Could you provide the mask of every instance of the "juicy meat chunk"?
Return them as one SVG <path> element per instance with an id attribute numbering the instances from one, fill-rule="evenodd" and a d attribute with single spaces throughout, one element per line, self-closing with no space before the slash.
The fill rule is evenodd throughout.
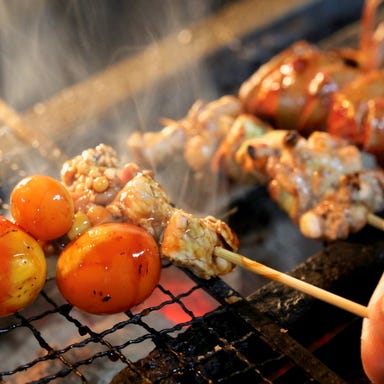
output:
<path id="1" fill-rule="evenodd" d="M 306 139 L 294 131 L 267 131 L 264 135 L 245 141 L 238 151 L 238 157 L 239 163 L 246 172 L 259 172 L 264 173 L 271 197 L 284 209 L 293 221 L 299 225 L 302 233 L 306 236 L 312 238 L 332 240 L 346 238 L 351 233 L 359 231 L 367 223 L 369 214 L 384 209 L 384 172 L 380 169 L 365 169 L 363 162 L 363 155 L 356 146 L 350 145 L 347 141 L 324 132 L 314 132 Z"/>
<path id="2" fill-rule="evenodd" d="M 384 176 L 382 171 L 378 170 L 367 170 L 356 173 L 345 175 L 341 178 L 339 186 L 337 190 L 311 209 L 304 213 L 300 219 L 299 224 L 301 231 L 305 235 L 312 238 L 326 238 L 330 240 L 334 240 L 348 237 L 349 233 L 361 230 L 367 224 L 367 217 L 370 213 L 382 209 L 384 205 Z"/>
<path id="3" fill-rule="evenodd" d="M 233 268 L 233 264 L 214 255 L 214 250 L 216 246 L 224 246 L 233 249 L 237 249 L 238 243 L 237 239 L 226 225 L 226 224 L 211 217 L 203 218 L 199 218 L 180 210 L 175 210 L 169 221 L 168 225 L 165 229 L 161 243 L 161 251 L 162 255 L 169 259 L 175 264 L 189 269 L 198 276 L 207 279 L 212 277 L 230 272 Z"/>
<path id="4" fill-rule="evenodd" d="M 198 172 L 204 170 L 209 167 L 212 157 L 220 142 L 227 133 L 232 125 L 235 118 L 241 113 L 242 109 L 240 101 L 234 96 L 227 95 L 208 103 L 204 103 L 200 101 L 195 102 L 185 117 L 177 121 L 169 120 L 165 120 L 167 125 L 159 131 L 155 132 L 144 132 L 136 131 L 129 138 L 127 142 L 129 151 L 134 160 L 142 166 L 149 167 L 161 167 L 172 159 L 177 158 L 184 159 L 192 170 Z"/>
<path id="5" fill-rule="evenodd" d="M 144 172 L 139 173 L 126 183 L 124 187 L 119 192 L 115 198 L 107 207 L 114 217 L 122 220 L 131 222 L 144 228 L 158 240 L 162 232 L 166 226 L 175 208 L 171 204 L 170 200 L 163 189 L 152 177 L 150 172 Z"/>
<path id="6" fill-rule="evenodd" d="M 220 171 L 231 180 L 239 183 L 250 184 L 250 183 L 261 184 L 265 184 L 265 170 L 260 170 L 253 166 L 249 173 L 241 160 L 244 155 L 243 148 L 243 143 L 252 138 L 259 138 L 267 136 L 267 132 L 271 131 L 270 126 L 254 116 L 246 114 L 242 114 L 237 117 L 226 135 L 221 142 L 211 161 L 211 167 L 214 172 Z"/>
<path id="7" fill-rule="evenodd" d="M 267 172 L 270 179 L 270 189 L 271 195 L 287 212 L 296 224 L 302 214 L 339 188 L 340 179 L 343 175 L 360 171 L 362 167 L 361 155 L 356 147 L 322 132 L 315 132 L 307 140 L 299 136 L 294 144 L 283 144 L 280 155 L 268 159 Z"/>
<path id="8" fill-rule="evenodd" d="M 173 122 L 158 132 L 144 132 L 136 131 L 128 138 L 128 147 L 134 160 L 142 166 L 152 168 L 160 166 L 176 156 L 180 155 L 184 149 L 186 138 L 186 133 L 182 124 L 177 122 Z"/>
<path id="9" fill-rule="evenodd" d="M 85 150 L 81 154 L 65 162 L 62 167 L 61 172 L 62 181 L 72 195 L 76 210 L 86 213 L 92 205 L 106 205 L 113 200 L 122 187 L 121 173 L 119 160 L 115 151 L 109 146 L 101 144 L 94 148 Z"/>

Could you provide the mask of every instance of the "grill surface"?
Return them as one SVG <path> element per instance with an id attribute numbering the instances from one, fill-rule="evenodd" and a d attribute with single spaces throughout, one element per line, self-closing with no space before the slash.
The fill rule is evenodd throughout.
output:
<path id="1" fill-rule="evenodd" d="M 257 383 L 368 383 L 362 369 L 359 356 L 359 334 L 362 320 L 276 283 L 268 283 L 241 270 L 227 279 L 202 280 L 169 264 L 163 266 L 162 280 L 151 297 L 132 311 L 106 317 L 88 315 L 68 306 L 60 295 L 51 276 L 35 304 L 18 314 L 0 321 L 0 378 L 7 383 L 46 383 L 51 382 L 80 383 L 153 383 L 236 383 L 240 380 Z M 239 211 L 230 218 L 230 225 L 239 232 L 243 244 L 241 252 L 271 265 L 278 262 L 276 255 L 286 253 L 291 244 L 284 244 L 285 237 L 275 238 L 274 228 L 288 228 L 293 234 L 294 249 L 289 249 L 292 258 L 281 269 L 288 269 L 302 261 L 291 273 L 297 277 L 361 303 L 366 303 L 384 265 L 384 246 L 377 232 L 369 228 L 345 242 L 323 245 L 303 239 L 286 217 L 270 202 L 259 207 L 255 202 L 266 199 L 264 189 L 249 190 L 231 202 Z M 338 35 L 333 34 L 360 17 L 362 1 L 345 1 L 345 7 L 334 8 L 334 1 L 313 1 L 290 14 L 241 37 L 236 46 L 222 47 L 205 57 L 220 94 L 235 93 L 240 83 L 258 66 L 287 45 L 299 39 L 308 39 L 316 42 L 328 36 L 321 44 L 330 46 L 356 43 L 357 26 Z M 5 199 L 15 178 L 26 172 L 25 153 L 4 159 L 0 175 Z M 9 171 L 12 163 L 22 167 L 16 176 Z M 34 157 L 38 156 L 30 147 L 27 152 Z M 47 162 L 43 161 L 40 165 L 46 170 Z M 105 124 L 109 121 L 104 118 L 98 123 Z M 307 256 L 318 250 L 316 254 L 307 260 Z M 48 261 L 54 267 L 55 257 Z M 242 283 L 252 279 L 253 284 Z M 361 288 L 356 292 L 357 281 Z"/>

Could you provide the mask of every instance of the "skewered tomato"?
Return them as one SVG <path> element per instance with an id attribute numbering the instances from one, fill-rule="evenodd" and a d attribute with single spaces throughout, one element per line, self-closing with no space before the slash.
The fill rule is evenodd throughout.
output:
<path id="1" fill-rule="evenodd" d="M 25 178 L 19 182 L 13 190 L 10 197 L 10 204 L 12 216 L 17 224 L 37 239 L 44 240 L 51 240 L 59 237 L 67 233 L 72 225 L 74 214 L 74 206 L 72 198 L 67 189 L 57 180 L 45 175 L 34 175 Z"/>
<path id="2" fill-rule="evenodd" d="M 56 272 L 57 286 L 66 300 L 73 305 L 87 312 L 97 314 L 107 314 L 125 311 L 145 300 L 152 292 L 160 279 L 161 262 L 157 244 L 151 235 L 142 228 L 129 223 L 105 223 L 91 228 L 67 245 L 59 257 Z"/>
<path id="3" fill-rule="evenodd" d="M 46 279 L 47 271 L 47 267 L 44 253 L 37 241 L 19 227 L 3 217 L 0 217 L 0 316 L 6 316 L 14 313 L 24 308 L 33 302 L 43 287 Z"/>

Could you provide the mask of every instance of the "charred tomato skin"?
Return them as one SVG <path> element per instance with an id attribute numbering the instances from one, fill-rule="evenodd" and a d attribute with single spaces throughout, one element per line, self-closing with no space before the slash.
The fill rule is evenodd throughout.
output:
<path id="1" fill-rule="evenodd" d="M 59 257 L 56 270 L 56 283 L 64 298 L 72 305 L 86 312 L 94 314 L 110 314 L 126 311 L 142 302 L 152 293 L 159 281 L 161 269 L 161 261 L 157 243 L 149 233 L 142 228 L 129 223 L 104 223 L 91 228 L 67 245 Z"/>
<path id="2" fill-rule="evenodd" d="M 37 241 L 18 226 L 13 223 L 4 217 L 0 217 L 0 317 L 7 316 L 19 311 L 31 304 L 36 298 L 45 284 L 47 273 L 47 266 L 45 256 L 41 247 Z"/>
<path id="3" fill-rule="evenodd" d="M 73 200 L 68 190 L 57 180 L 46 175 L 41 175 L 37 174 L 22 179 L 15 187 L 12 191 L 10 198 L 10 205 L 11 213 L 16 223 L 35 238 L 41 240 L 53 240 L 66 234 L 71 228 L 74 218 L 74 205 Z"/>

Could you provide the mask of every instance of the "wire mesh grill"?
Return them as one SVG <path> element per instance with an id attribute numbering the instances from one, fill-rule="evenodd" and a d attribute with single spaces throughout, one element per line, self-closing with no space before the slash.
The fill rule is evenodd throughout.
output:
<path id="1" fill-rule="evenodd" d="M 99 371 L 95 367 L 116 372 L 119 367 L 117 361 L 129 366 L 131 362 L 145 356 L 165 337 L 182 332 L 192 324 L 198 317 L 203 315 L 202 308 L 209 310 L 215 309 L 219 305 L 194 282 L 174 267 L 166 265 L 163 270 L 163 278 L 150 299 L 130 312 L 114 316 L 91 316 L 80 312 L 65 303 L 58 292 L 53 279 L 49 280 L 35 304 L 21 313 L 4 320 L 7 324 L 2 324 L 0 330 L 0 342 L 2 346 L 0 354 L 0 376 L 7 382 L 24 382 L 24 377 L 33 382 L 45 383 L 57 378 L 68 377 L 74 382 L 88 382 L 88 374 L 82 372 L 83 368 L 92 365 L 92 370 Z M 182 278 L 182 287 L 171 287 L 167 280 Z M 197 306 L 198 301 L 203 301 L 204 305 Z M 114 369 L 106 366 L 115 366 Z"/>
<path id="2" fill-rule="evenodd" d="M 182 277 L 183 286 L 171 288 L 165 280 L 171 275 L 179 277 L 182 272 L 167 264 L 164 268 L 163 279 L 149 300 L 138 307 L 134 311 L 114 316 L 90 316 L 80 312 L 64 302 L 57 290 L 53 279 L 49 280 L 35 304 L 23 312 L 5 320 L 8 324 L 2 324 L 0 331 L 0 342 L 2 346 L 0 354 L 0 376 L 7 382 L 22 382 L 26 381 L 44 383 L 59 378 L 64 378 L 67 383 L 69 378 L 72 382 L 94 382 L 93 374 L 85 373 L 88 365 L 99 374 L 97 366 L 104 371 L 116 372 L 121 366 L 117 362 L 130 366 L 131 362 L 145 356 L 166 337 L 182 332 L 201 316 L 201 306 L 196 310 L 196 300 L 203 300 L 207 309 L 213 309 L 219 305 L 195 283 L 186 276 Z"/>
<path id="3" fill-rule="evenodd" d="M 221 279 L 201 280 L 188 273 L 168 264 L 163 267 L 163 276 L 153 295 L 141 305 L 130 311 L 118 315 L 96 316 L 83 313 L 65 303 L 57 290 L 54 279 L 50 279 L 34 305 L 6 320 L 8 324 L 2 324 L 0 330 L 0 378 L 7 383 L 47 383 L 51 382 L 80 383 L 156 383 L 228 383 L 249 380 L 256 383 L 279 382 L 277 377 L 283 375 L 285 382 L 314 382 L 324 376 L 334 382 L 340 380 L 308 351 L 294 340 L 275 322 L 261 314 Z M 173 285 L 174 280 L 180 283 Z"/>
<path id="4" fill-rule="evenodd" d="M 222 334 L 219 323 L 204 326 L 204 322 L 227 311 L 226 306 L 221 305 L 205 292 L 200 284 L 188 278 L 184 273 L 168 264 L 164 268 L 164 277 L 152 296 L 150 302 L 145 302 L 133 312 L 127 312 L 118 316 L 98 317 L 83 314 L 64 302 L 57 291 L 53 279 L 49 281 L 33 307 L 12 317 L 7 325 L 0 328 L 1 358 L 1 378 L 7 382 L 19 382 L 46 383 L 62 379 L 66 382 L 93 382 L 103 372 L 104 378 L 107 372 L 115 373 L 125 365 L 143 381 L 153 382 L 153 374 L 151 370 L 139 372 L 132 362 L 144 357 L 156 347 L 174 352 L 172 361 L 167 359 L 167 369 L 162 365 L 154 372 L 158 381 L 165 380 L 170 375 L 182 376 L 183 380 L 188 376 L 201 380 L 196 382 L 208 382 L 216 377 L 210 373 L 210 360 L 215 359 L 232 364 L 226 364 L 228 369 L 224 376 L 235 377 L 241 374 L 254 375 L 256 365 L 248 360 L 246 352 L 239 352 L 238 344 L 252 345 L 253 330 L 237 326 L 236 338 L 226 339 Z M 200 333 L 193 334 L 201 340 L 178 340 L 177 336 L 196 323 L 202 327 L 207 338 Z M 170 287 L 166 280 L 172 274 L 184 282 L 183 287 Z M 206 365 L 205 373 L 201 373 L 200 364 Z M 210 311 L 209 315 L 200 311 L 202 307 Z M 221 323 L 221 327 L 227 328 L 228 324 Z M 195 314 L 198 306 L 200 314 Z M 233 371 L 233 364 L 238 367 Z M 173 340 L 177 341 L 175 346 Z"/>

